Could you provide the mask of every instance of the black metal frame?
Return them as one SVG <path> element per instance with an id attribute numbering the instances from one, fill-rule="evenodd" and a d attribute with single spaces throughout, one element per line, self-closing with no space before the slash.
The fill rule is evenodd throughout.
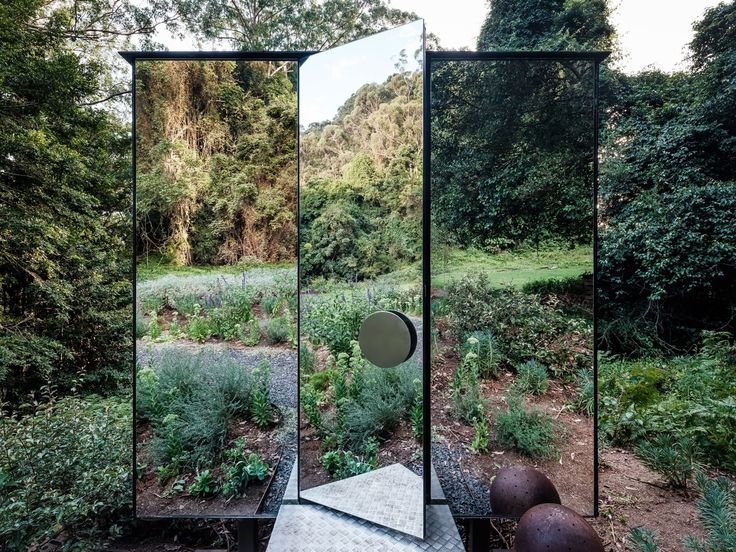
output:
<path id="1" fill-rule="evenodd" d="M 423 104 L 422 125 L 423 147 L 423 208 L 422 223 L 423 249 L 422 272 L 423 300 L 422 315 L 425 334 L 422 353 L 423 369 L 423 492 L 425 505 L 438 503 L 432 499 L 431 428 L 431 340 L 426 338 L 426 333 L 431 327 L 431 228 L 430 224 L 431 204 L 431 86 L 432 61 L 495 61 L 516 60 L 539 61 L 560 61 L 564 60 L 589 61 L 594 64 L 593 139 L 594 279 L 594 466 L 594 516 L 598 516 L 599 479 L 598 420 L 598 377 L 597 348 L 598 326 L 595 314 L 597 310 L 597 254 L 598 248 L 597 211 L 599 127 L 598 101 L 599 97 L 599 65 L 611 53 L 603 51 L 561 52 L 531 51 L 503 51 L 481 52 L 459 51 L 425 51 L 423 59 Z M 132 248 L 136 243 L 136 90 L 136 64 L 137 60 L 241 61 L 274 61 L 295 62 L 299 66 L 316 51 L 181 51 L 175 52 L 123 51 L 119 54 L 131 65 L 132 73 Z M 136 298 L 136 266 L 134 253 L 131 268 L 132 295 L 133 391 L 133 438 L 132 442 L 133 464 L 132 492 L 134 517 L 136 513 L 137 498 L 135 489 L 137 477 L 135 396 L 136 392 L 135 364 L 136 356 L 135 308 Z M 297 206 L 296 210 L 297 224 L 297 334 L 300 335 L 301 281 L 299 254 L 300 232 L 299 189 L 300 167 L 300 129 L 297 121 Z M 184 516 L 147 516 L 141 519 L 266 519 L 274 516 L 257 514 L 248 516 L 218 515 Z M 297 354 L 297 406 L 300 398 L 299 372 L 300 368 L 300 351 L 298 347 Z M 297 460 L 300 450 L 300 423 L 297 415 Z M 299 79 L 297 72 L 297 114 L 300 106 Z M 299 465 L 297 461 L 297 486 L 300 491 Z M 471 519 L 484 516 L 457 516 Z"/>
<path id="2" fill-rule="evenodd" d="M 597 291 L 598 211 L 597 207 L 599 168 L 598 154 L 599 150 L 599 66 L 611 53 L 606 51 L 566 51 L 562 52 L 546 51 L 495 51 L 481 52 L 459 51 L 426 51 L 424 65 L 423 154 L 423 280 L 424 284 L 423 305 L 423 325 L 425 334 L 431 330 L 431 121 L 431 92 L 432 62 L 437 61 L 453 61 L 462 62 L 485 61 L 489 62 L 521 60 L 526 61 L 590 61 L 593 65 L 593 104 L 592 108 L 593 126 L 593 172 L 592 176 L 593 232 L 593 378 L 594 382 L 593 449 L 594 474 L 593 489 L 593 517 L 599 517 L 599 474 L 598 419 L 598 327 L 596 314 L 598 306 Z M 430 395 L 431 359 L 431 341 L 425 338 L 423 342 L 424 374 L 424 431 L 425 435 L 424 466 L 431 466 L 431 438 L 427 444 L 427 435 L 431 435 L 431 399 Z M 432 503 L 431 494 L 427 495 L 427 485 L 431 485 L 425 476 L 425 496 L 428 505 Z M 487 519 L 489 516 L 455 516 L 467 519 Z"/>

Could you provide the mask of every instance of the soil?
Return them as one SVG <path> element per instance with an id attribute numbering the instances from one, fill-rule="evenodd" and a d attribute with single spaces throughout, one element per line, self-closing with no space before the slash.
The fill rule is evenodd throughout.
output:
<path id="1" fill-rule="evenodd" d="M 549 388 L 544 395 L 526 399 L 528 405 L 539 409 L 556 419 L 562 431 L 559 456 L 551 459 L 531 459 L 505 447 L 493 439 L 493 431 L 490 432 L 489 454 L 476 454 L 469 448 L 474 436 L 474 429 L 458 420 L 453 414 L 450 400 L 452 379 L 460 360 L 449 341 L 441 341 L 440 345 L 446 353 L 432 368 L 432 398 L 433 462 L 453 513 L 458 516 L 490 516 L 489 488 L 493 476 L 505 467 L 516 464 L 528 465 L 540 470 L 550 478 L 560 492 L 562 503 L 585 515 L 593 515 L 594 466 L 593 461 L 593 419 L 571 411 L 566 406 L 575 395 L 576 389 L 551 379 Z M 515 377 L 511 372 L 502 371 L 497 379 L 484 379 L 481 383 L 481 394 L 488 402 L 489 419 L 492 428 L 494 421 L 494 413 L 506 408 L 507 391 Z"/>
<path id="2" fill-rule="evenodd" d="M 245 437 L 247 446 L 244 454 L 257 453 L 271 468 L 271 474 L 262 482 L 254 481 L 248 485 L 246 495 L 242 498 L 228 500 L 221 493 L 210 499 L 202 499 L 194 497 L 187 492 L 175 493 L 170 489 L 177 479 L 184 480 L 186 489 L 193 482 L 195 473 L 185 473 L 162 484 L 158 481 L 155 463 L 152 459 L 150 450 L 152 433 L 148 424 L 141 424 L 138 429 L 138 463 L 140 476 L 136 483 L 136 500 L 137 516 L 142 517 L 181 516 L 195 517 L 208 516 L 240 516 L 256 514 L 269 482 L 270 476 L 279 464 L 282 448 L 276 437 L 279 431 L 279 423 L 274 423 L 270 428 L 260 429 L 250 421 L 246 420 L 232 424 L 228 431 L 228 443 L 239 437 Z M 212 469 L 215 478 L 222 477 L 222 468 L 218 466 Z"/>

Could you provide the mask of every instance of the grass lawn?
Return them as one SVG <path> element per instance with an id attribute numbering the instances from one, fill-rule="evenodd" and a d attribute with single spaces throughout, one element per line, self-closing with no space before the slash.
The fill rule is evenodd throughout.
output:
<path id="1" fill-rule="evenodd" d="M 529 250 L 490 254 L 474 249 L 452 249 L 444 259 L 437 259 L 432 265 L 432 287 L 445 287 L 449 282 L 470 274 L 486 273 L 493 284 L 520 287 L 529 282 L 556 278 L 561 279 L 578 276 L 584 273 L 593 273 L 593 255 L 592 246 L 578 246 L 572 249 L 546 249 L 537 251 Z"/>
<path id="2" fill-rule="evenodd" d="M 140 258 L 136 268 L 137 282 L 156 279 L 161 277 L 170 275 L 183 276 L 194 276 L 220 274 L 238 274 L 246 272 L 252 268 L 289 268 L 294 266 L 294 263 L 282 263 L 255 265 L 179 266 L 160 256 L 150 256 L 147 258 Z"/>

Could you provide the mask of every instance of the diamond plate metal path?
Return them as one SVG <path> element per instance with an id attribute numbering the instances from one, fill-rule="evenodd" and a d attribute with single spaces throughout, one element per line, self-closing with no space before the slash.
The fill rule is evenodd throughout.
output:
<path id="1" fill-rule="evenodd" d="M 427 538 L 423 540 L 317 505 L 289 505 L 281 506 L 267 549 L 268 552 L 436 552 L 464 552 L 464 548 L 448 505 L 432 505 L 427 507 Z"/>
<path id="2" fill-rule="evenodd" d="M 407 534 L 421 539 L 424 535 L 423 502 L 423 479 L 401 464 L 393 464 L 369 472 L 301 491 L 301 498 L 306 500 Z"/>

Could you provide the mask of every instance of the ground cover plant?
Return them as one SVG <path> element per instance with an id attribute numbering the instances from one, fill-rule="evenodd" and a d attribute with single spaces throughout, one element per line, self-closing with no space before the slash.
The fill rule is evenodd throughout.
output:
<path id="1" fill-rule="evenodd" d="M 262 482 L 272 473 L 271 463 L 277 458 L 272 447 L 263 442 L 264 437 L 272 439 L 280 421 L 280 413 L 270 402 L 270 367 L 267 360 L 251 372 L 226 352 L 193 352 L 179 348 L 169 348 L 137 368 L 137 390 L 136 411 L 138 423 L 138 491 L 139 511 L 150 514 L 156 512 L 151 492 L 170 500 L 174 498 L 186 508 L 186 498 L 209 499 L 221 494 L 228 500 L 246 498 L 248 484 L 255 481 Z M 254 511 L 253 502 L 259 500 L 264 489 L 259 487 L 247 505 Z"/>

